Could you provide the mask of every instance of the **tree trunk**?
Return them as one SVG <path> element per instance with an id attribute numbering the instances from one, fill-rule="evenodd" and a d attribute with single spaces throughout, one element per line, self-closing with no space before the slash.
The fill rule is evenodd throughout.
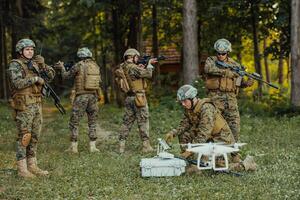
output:
<path id="1" fill-rule="evenodd" d="M 283 67 L 284 63 L 283 60 L 284 62 L 283 53 L 281 50 L 281 46 L 280 48 L 280 52 L 278 66 L 278 82 L 281 86 L 283 83 Z"/>
<path id="2" fill-rule="evenodd" d="M 196 79 L 198 74 L 199 74 L 199 62 L 198 51 L 197 30 L 197 11 L 196 0 L 184 0 L 183 3 L 183 61 L 184 83 L 187 84 L 192 84 L 195 79 Z"/>
<path id="3" fill-rule="evenodd" d="M 113 27 L 113 40 L 115 53 L 114 62 L 111 68 L 112 70 L 112 72 L 116 69 L 117 65 L 120 63 L 121 51 L 121 38 L 119 16 L 118 14 L 120 9 L 118 5 L 117 6 L 118 1 L 115 1 L 116 5 L 114 7 L 112 11 L 112 23 L 114 24 Z M 122 105 L 122 101 L 121 92 L 117 86 L 114 80 L 114 74 L 113 72 L 112 75 L 111 86 L 111 100 L 113 99 L 113 95 L 115 91 L 116 97 L 116 101 L 119 107 L 123 106 Z"/>
<path id="4" fill-rule="evenodd" d="M 262 70 L 260 58 L 259 45 L 258 37 L 257 24 L 257 19 L 258 5 L 255 3 L 251 3 L 251 14 L 252 32 L 253 36 L 254 52 L 255 68 L 257 73 L 259 73 L 262 77 Z M 259 82 L 258 89 L 258 94 L 260 98 L 262 95 L 262 84 L 263 83 Z"/>
<path id="5" fill-rule="evenodd" d="M 6 75 L 7 61 L 7 57 L 6 38 L 6 30 L 7 30 L 4 18 L 2 17 L 8 14 L 4 14 L 9 11 L 7 5 L 8 7 L 8 2 L 4 0 L 0 8 L 1 15 L 0 18 L 0 47 L 1 51 L 0 56 L 0 75 L 1 73 L 0 80 L 0 85 L 1 83 L 0 90 L 0 98 L 4 100 L 7 100 L 8 98 L 8 87 Z"/>
<path id="6" fill-rule="evenodd" d="M 292 0 L 291 3 L 291 9 L 292 7 L 291 14 L 292 12 L 291 21 L 291 73 L 291 102 L 291 106 L 294 108 L 299 108 L 300 106 L 300 54 L 300 1 L 298 0 Z"/>
<path id="7" fill-rule="evenodd" d="M 158 43 L 157 26 L 157 13 L 156 0 L 154 0 L 153 4 L 152 5 L 152 50 L 154 57 L 158 57 L 159 53 Z M 155 66 L 154 82 L 157 87 L 161 87 L 160 74 L 160 68 L 159 63 Z"/>
<path id="8" fill-rule="evenodd" d="M 137 49 L 140 53 L 141 52 L 143 51 L 143 47 L 142 40 L 143 42 L 142 31 L 142 4 L 140 0 L 136 0 L 137 2 L 136 1 L 137 7 Z"/>
<path id="9" fill-rule="evenodd" d="M 268 58 L 268 54 L 264 54 L 264 63 L 265 67 L 266 79 L 267 82 L 270 82 L 270 75 L 269 71 Z M 266 39 L 265 37 L 263 41 L 263 46 L 264 50 L 267 48 Z"/>

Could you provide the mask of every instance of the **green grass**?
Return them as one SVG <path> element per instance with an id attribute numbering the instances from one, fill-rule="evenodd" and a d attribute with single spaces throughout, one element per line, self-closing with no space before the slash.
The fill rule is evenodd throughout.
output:
<path id="1" fill-rule="evenodd" d="M 179 177 L 159 178 L 141 178 L 139 164 L 141 158 L 154 156 L 154 154 L 140 154 L 141 142 L 137 132 L 137 126 L 134 126 L 127 143 L 127 153 L 121 157 L 117 152 L 117 146 L 118 130 L 122 121 L 123 110 L 111 105 L 101 107 L 98 121 L 102 128 L 111 132 L 108 136 L 98 142 L 98 147 L 102 152 L 95 154 L 89 154 L 87 148 L 88 142 L 86 118 L 81 121 L 79 143 L 80 155 L 71 155 L 63 151 L 69 146 L 69 137 L 68 122 L 70 109 L 67 116 L 61 117 L 59 113 L 45 114 L 44 124 L 38 150 L 38 159 L 40 167 L 50 171 L 50 176 L 46 178 L 39 178 L 32 180 L 25 180 L 18 177 L 15 169 L 15 157 L 14 144 L 16 132 L 9 109 L 2 103 L 0 109 L 0 199 L 283 199 L 300 199 L 299 183 L 300 121 L 300 116 L 290 118 L 284 117 L 265 117 L 242 115 L 241 140 L 248 143 L 243 149 L 242 155 L 250 154 L 254 155 L 259 167 L 256 172 L 246 173 L 241 178 L 226 174 L 217 174 L 211 171 L 204 171 L 202 175 L 183 175 Z M 156 144 L 156 138 L 161 137 L 179 122 L 181 115 L 178 105 L 171 105 L 151 106 L 151 138 L 152 144 Z M 178 146 L 172 152 L 179 154 Z"/>

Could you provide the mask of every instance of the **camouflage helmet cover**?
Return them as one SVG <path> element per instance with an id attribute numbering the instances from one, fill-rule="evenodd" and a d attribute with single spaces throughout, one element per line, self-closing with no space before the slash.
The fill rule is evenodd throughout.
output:
<path id="1" fill-rule="evenodd" d="M 130 49 L 127 49 L 124 53 L 123 57 L 125 58 L 125 56 L 133 56 L 137 55 L 140 56 L 140 54 L 137 50 L 133 48 L 128 48 Z"/>
<path id="2" fill-rule="evenodd" d="M 182 101 L 186 99 L 192 99 L 196 97 L 197 93 L 197 89 L 190 85 L 184 85 L 178 89 L 177 94 L 177 99 L 180 101 Z"/>
<path id="3" fill-rule="evenodd" d="M 34 42 L 30 39 L 24 38 L 26 39 L 22 39 L 17 42 L 16 47 L 16 52 L 18 52 L 22 51 L 23 48 L 27 47 L 31 47 L 35 48 L 36 47 Z"/>
<path id="4" fill-rule="evenodd" d="M 84 48 L 79 48 L 77 52 L 77 56 L 80 58 L 85 58 L 92 57 L 92 52 L 86 47 L 82 47 Z"/>
<path id="5" fill-rule="evenodd" d="M 221 38 L 223 39 L 218 39 L 214 44 L 214 49 L 219 53 L 225 53 L 230 52 L 232 51 L 231 44 L 227 39 Z"/>

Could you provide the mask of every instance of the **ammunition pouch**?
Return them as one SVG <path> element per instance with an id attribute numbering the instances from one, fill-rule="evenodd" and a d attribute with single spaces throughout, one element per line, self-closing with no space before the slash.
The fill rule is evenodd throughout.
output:
<path id="1" fill-rule="evenodd" d="M 212 131 L 213 136 L 215 134 L 216 134 L 220 133 L 222 129 L 226 124 L 226 122 L 222 115 L 218 112 L 216 116 L 214 127 Z"/>
<path id="2" fill-rule="evenodd" d="M 9 103 L 11 107 L 15 110 L 22 111 L 26 110 L 26 107 L 31 104 L 37 103 L 41 103 L 42 102 L 42 98 L 41 95 L 37 95 L 31 94 L 32 95 L 26 94 L 28 95 L 20 94 L 16 93 L 10 100 L 9 98 Z"/>
<path id="3" fill-rule="evenodd" d="M 236 85 L 237 81 L 237 78 L 218 77 L 217 77 L 209 77 L 206 79 L 205 86 L 208 90 L 218 90 L 226 92 L 236 92 L 238 85 Z"/>
<path id="4" fill-rule="evenodd" d="M 131 81 L 132 88 L 130 88 L 134 91 L 141 91 L 146 89 L 147 88 L 147 84 L 145 80 L 142 78 L 140 79 L 136 79 L 138 80 Z"/>
<path id="5" fill-rule="evenodd" d="M 146 96 L 144 92 L 136 92 L 135 97 L 135 105 L 138 107 L 145 107 L 147 103 L 147 101 Z"/>

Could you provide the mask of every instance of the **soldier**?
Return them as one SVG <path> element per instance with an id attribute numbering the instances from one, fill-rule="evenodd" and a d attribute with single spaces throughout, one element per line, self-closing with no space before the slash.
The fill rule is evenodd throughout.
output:
<path id="1" fill-rule="evenodd" d="M 145 153 L 153 151 L 153 149 L 150 144 L 149 137 L 149 114 L 147 101 L 145 91 L 147 88 L 146 78 L 150 79 L 152 76 L 153 66 L 151 65 L 158 61 L 155 59 L 150 59 L 148 65 L 146 66 L 139 64 L 137 64 L 140 54 L 136 49 L 131 49 L 126 50 L 124 54 L 124 62 L 120 66 L 124 71 L 125 76 L 129 86 L 129 90 L 126 94 L 125 105 L 125 113 L 123 119 L 123 123 L 120 130 L 119 139 L 119 152 L 124 154 L 125 150 L 125 142 L 129 134 L 129 132 L 135 120 L 137 120 L 139 131 L 140 136 L 143 144 L 142 152 L 146 152 Z"/>
<path id="2" fill-rule="evenodd" d="M 63 62 L 59 62 L 56 64 L 56 68 L 60 69 L 63 79 L 75 78 L 74 86 L 75 92 L 75 99 L 71 99 L 72 103 L 72 113 L 70 119 L 69 126 L 71 133 L 71 144 L 67 151 L 74 153 L 78 153 L 78 143 L 79 123 L 85 112 L 87 113 L 89 130 L 88 133 L 90 141 L 89 144 L 89 152 L 99 152 L 99 149 L 96 148 L 96 141 L 97 137 L 96 132 L 96 122 L 98 115 L 98 102 L 100 94 L 100 86 L 101 82 L 100 69 L 96 62 L 92 58 L 92 52 L 88 48 L 84 47 L 77 50 L 77 55 L 80 61 L 73 66 L 69 71 L 66 71 L 64 67 Z"/>
<path id="3" fill-rule="evenodd" d="M 49 81 L 53 79 L 55 75 L 55 71 L 50 67 L 46 65 L 42 56 L 34 56 L 35 48 L 35 43 L 29 39 L 22 39 L 16 43 L 16 51 L 18 55 L 17 59 L 13 59 L 9 64 L 9 67 L 7 71 L 9 79 L 9 83 L 11 91 L 11 99 L 9 100 L 11 105 L 14 110 L 14 117 L 18 131 L 16 157 L 17 163 L 18 175 L 25 178 L 32 178 L 36 175 L 44 176 L 48 175 L 48 171 L 41 170 L 37 165 L 37 144 L 40 134 L 42 126 L 42 97 L 41 90 L 44 84 L 44 80 L 32 71 L 31 67 L 33 67 L 39 72 L 47 74 Z"/>
<path id="4" fill-rule="evenodd" d="M 205 86 L 207 90 L 208 96 L 217 107 L 221 111 L 223 116 L 227 122 L 233 134 L 236 143 L 239 139 L 240 129 L 240 118 L 237 101 L 237 96 L 240 88 L 248 87 L 254 84 L 252 79 L 245 80 L 236 73 L 228 69 L 222 69 L 217 67 L 215 62 L 218 60 L 235 66 L 239 66 L 239 64 L 229 57 L 229 52 L 232 52 L 231 44 L 228 40 L 224 39 L 220 39 L 215 42 L 214 47 L 218 55 L 214 56 L 208 57 L 205 64 L 204 72 L 206 76 Z"/>
<path id="5" fill-rule="evenodd" d="M 222 116 L 220 112 L 209 98 L 200 99 L 196 97 L 197 93 L 197 89 L 190 85 L 185 85 L 180 87 L 177 93 L 177 99 L 185 109 L 184 117 L 181 121 L 179 126 L 175 129 L 166 134 L 166 141 L 169 142 L 176 136 L 178 136 L 179 142 L 181 144 L 196 143 L 219 142 L 223 142 L 226 144 L 231 144 L 235 143 L 233 135 L 228 125 L 225 120 Z M 244 162 L 240 162 L 234 167 L 239 169 L 243 167 L 247 170 L 253 170 L 257 167 L 253 159 L 246 158 Z M 193 153 L 185 150 L 187 147 L 181 146 L 182 151 L 181 156 L 187 158 L 193 155 Z M 187 170 L 191 172 L 195 170 L 195 166 L 191 165 L 193 166 Z"/>

